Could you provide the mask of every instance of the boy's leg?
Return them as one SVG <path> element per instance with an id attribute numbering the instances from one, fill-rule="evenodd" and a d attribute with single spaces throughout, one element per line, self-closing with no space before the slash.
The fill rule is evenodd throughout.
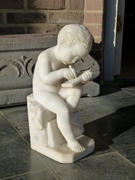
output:
<path id="1" fill-rule="evenodd" d="M 78 85 L 72 88 L 61 88 L 59 93 L 60 95 L 66 102 L 69 107 L 70 112 L 72 113 L 76 108 L 80 100 L 81 95 L 82 87 L 81 85 Z"/>
<path id="2" fill-rule="evenodd" d="M 62 134 L 65 138 L 67 142 L 69 147 L 73 150 L 77 152 L 81 152 L 85 150 L 84 149 L 75 138 L 73 133 L 72 130 L 70 122 L 70 112 L 68 106 L 60 96 L 54 93 L 45 91 L 40 91 L 36 94 L 38 95 L 34 94 L 34 98 L 44 107 L 50 111 L 56 114 L 57 116 L 57 124 Z"/>

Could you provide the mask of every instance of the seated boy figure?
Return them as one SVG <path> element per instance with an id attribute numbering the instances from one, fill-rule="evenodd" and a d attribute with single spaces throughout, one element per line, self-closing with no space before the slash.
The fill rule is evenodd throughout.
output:
<path id="1" fill-rule="evenodd" d="M 76 152 L 82 152 L 86 149 L 77 141 L 72 131 L 71 124 L 71 115 L 76 108 L 79 102 L 81 94 L 81 83 L 71 88 L 66 88 L 61 87 L 61 79 L 65 78 L 70 81 L 76 77 L 75 71 L 71 65 L 75 63 L 79 59 L 84 57 L 88 54 L 91 49 L 93 40 L 92 36 L 85 26 L 76 24 L 71 24 L 63 27 L 58 35 L 58 41 L 57 45 L 46 50 L 41 53 L 38 58 L 35 68 L 33 79 L 33 95 L 36 101 L 40 103 L 43 107 L 56 114 L 56 119 L 58 127 L 67 142 L 68 147 L 72 150 Z M 85 71 L 82 75 L 82 84 L 87 83 L 91 79 L 92 75 L 91 71 Z"/>

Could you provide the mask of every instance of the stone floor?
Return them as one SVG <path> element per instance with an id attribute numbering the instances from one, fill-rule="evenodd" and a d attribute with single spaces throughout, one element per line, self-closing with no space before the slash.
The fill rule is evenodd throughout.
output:
<path id="1" fill-rule="evenodd" d="M 29 143 L 29 136 L 27 112 L 27 107 L 23 106 L 4 108 L 0 109 L 0 151 L 0 179 L 17 180 L 67 180 L 135 180 L 135 84 L 133 85 L 115 82 L 117 83 L 105 83 L 105 85 L 101 87 L 101 92 L 99 96 L 90 98 L 88 97 L 81 99 L 78 109 L 79 109 L 84 125 L 86 135 L 94 138 L 95 142 L 95 148 L 94 153 L 72 164 L 61 164 L 50 159 L 32 150 L 31 149 Z"/>

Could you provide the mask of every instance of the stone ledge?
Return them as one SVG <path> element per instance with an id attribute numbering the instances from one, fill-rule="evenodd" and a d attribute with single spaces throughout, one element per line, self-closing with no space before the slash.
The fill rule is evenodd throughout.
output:
<path id="1" fill-rule="evenodd" d="M 31 88 L 27 88 L 25 89 L 18 89 L 10 90 L 0 91 L 0 107 L 5 107 L 22 104 L 26 104 L 26 98 L 30 93 L 31 95 L 32 90 Z"/>
<path id="2" fill-rule="evenodd" d="M 41 49 L 45 49 L 50 47 L 56 45 L 57 39 L 57 35 L 41 34 L 30 34 L 32 35 L 26 34 L 28 35 L 6 35 L 0 36 L 0 52 L 3 51 L 13 51 L 24 50 Z"/>

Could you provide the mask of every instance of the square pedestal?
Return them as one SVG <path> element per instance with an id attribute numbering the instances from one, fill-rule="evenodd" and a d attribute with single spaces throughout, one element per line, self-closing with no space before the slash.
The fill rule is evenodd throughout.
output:
<path id="1" fill-rule="evenodd" d="M 94 148 L 95 144 L 93 139 L 83 135 L 77 139 L 80 143 L 85 149 L 85 151 L 77 153 L 73 151 L 68 147 L 66 143 L 64 143 L 57 147 L 52 148 L 48 146 L 42 146 L 38 144 L 34 143 L 36 142 L 31 142 L 31 148 L 36 151 L 52 159 L 61 163 L 72 163 L 90 154 L 94 151 Z"/>

